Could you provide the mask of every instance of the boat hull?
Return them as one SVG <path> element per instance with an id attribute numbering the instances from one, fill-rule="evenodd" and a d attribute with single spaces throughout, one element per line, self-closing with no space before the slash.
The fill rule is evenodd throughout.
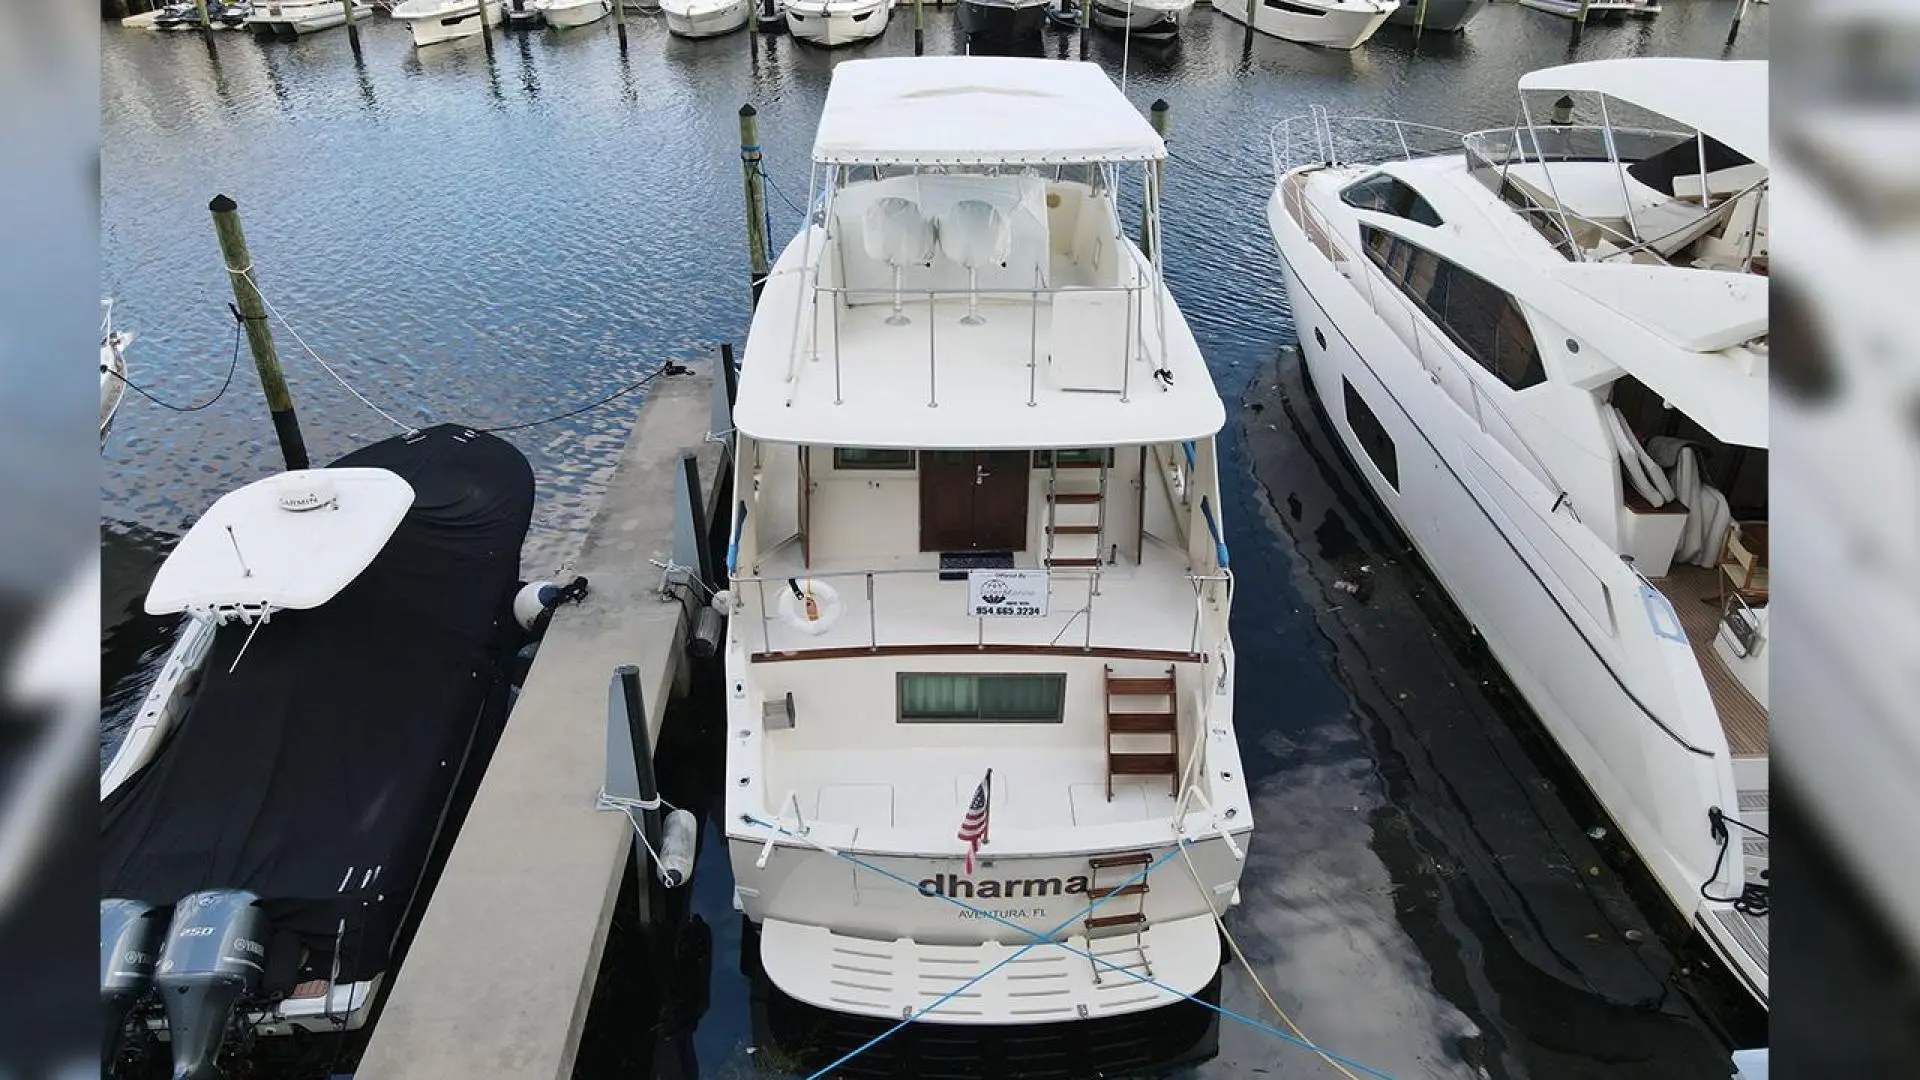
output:
<path id="1" fill-rule="evenodd" d="M 1250 7 L 1253 30 L 1298 43 L 1340 50 L 1356 49 L 1371 38 L 1395 8 L 1374 0 L 1316 0 L 1312 4 L 1287 0 L 1252 0 L 1248 3 L 1227 0 L 1215 5 L 1215 9 L 1232 21 L 1248 24 Z"/>
<path id="2" fill-rule="evenodd" d="M 346 13 L 341 4 L 329 2 L 306 4 L 263 4 L 255 8 L 246 24 L 257 36 L 287 38 L 341 26 L 346 23 Z M 371 4 L 356 0 L 354 7 L 355 18 L 369 17 L 374 9 Z"/>
<path id="3" fill-rule="evenodd" d="M 1313 394 L 1360 476 L 1407 537 L 1456 607 L 1469 619 L 1539 720 L 1635 850 L 1683 922 L 1705 924 L 1701 884 L 1713 876 L 1718 849 L 1709 832 L 1707 808 L 1740 806 L 1733 761 L 1697 668 L 1648 670 L 1643 654 L 1631 653 L 1581 620 L 1579 600 L 1561 596 L 1545 584 L 1579 571 L 1567 558 L 1545 562 L 1541 546 L 1551 534 L 1539 518 L 1520 524 L 1525 505 L 1549 505 L 1552 494 L 1537 484 L 1541 499 L 1519 499 L 1513 492 L 1525 467 L 1492 465 L 1506 454 L 1433 380 L 1399 337 L 1293 222 L 1276 195 L 1267 208 L 1303 362 Z M 1346 405 L 1349 392 L 1368 407 L 1391 439 L 1399 484 L 1389 483 L 1356 435 Z M 1694 738 L 1699 754 L 1681 745 L 1646 714 L 1645 700 L 1678 702 L 1664 722 Z M 1658 601 L 1620 587 L 1620 631 Z M 1734 970 L 1763 1003 L 1767 996 L 1765 971 Z M 1742 866 L 1736 847 L 1731 866 Z"/>
<path id="4" fill-rule="evenodd" d="M 1047 6 L 1043 3 L 1009 4 L 976 2 L 976 0 L 962 0 L 959 13 L 961 29 L 969 36 L 990 37 L 998 40 L 1017 41 L 1035 37 L 1047 23 Z"/>
<path id="5" fill-rule="evenodd" d="M 1424 29 L 1448 33 L 1462 31 L 1492 0 L 1426 0 Z M 1419 16 L 1419 0 L 1404 0 L 1401 4 L 1387 19 L 1388 24 L 1414 27 Z"/>
<path id="6" fill-rule="evenodd" d="M 789 29 L 795 38 L 822 46 L 832 47 L 869 40 L 883 34 L 888 24 L 891 6 L 890 0 L 803 0 L 788 3 L 786 14 Z"/>
<path id="7" fill-rule="evenodd" d="M 480 4 L 470 4 L 415 14 L 403 11 L 404 5 L 394 10 L 394 17 L 404 21 L 408 24 L 415 46 L 425 46 L 478 35 L 503 21 L 503 0 L 485 0 L 484 19 Z"/>
<path id="8" fill-rule="evenodd" d="M 571 29 L 592 24 L 608 16 L 611 12 L 611 0 L 592 0 L 588 3 L 574 3 L 563 6 L 547 6 L 541 9 L 547 24 L 556 29 Z"/>
<path id="9" fill-rule="evenodd" d="M 728 0 L 722 3 L 714 3 L 709 0 L 663 0 L 660 9 L 670 33 L 687 38 L 709 38 L 734 32 L 746 26 L 751 18 L 750 0 Z"/>
<path id="10" fill-rule="evenodd" d="M 1176 4 L 1152 3 L 1135 3 L 1130 7 L 1122 0 L 1093 0 L 1091 19 L 1093 24 L 1106 30 L 1132 34 L 1137 37 L 1163 39 L 1176 37 L 1193 7 L 1192 1 Z"/>

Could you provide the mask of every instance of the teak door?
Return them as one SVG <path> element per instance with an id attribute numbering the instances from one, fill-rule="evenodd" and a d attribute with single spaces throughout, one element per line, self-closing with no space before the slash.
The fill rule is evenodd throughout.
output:
<path id="1" fill-rule="evenodd" d="M 924 451 L 920 453 L 920 550 L 925 551 L 1017 551 L 1026 548 L 1030 461 L 1026 451 Z"/>

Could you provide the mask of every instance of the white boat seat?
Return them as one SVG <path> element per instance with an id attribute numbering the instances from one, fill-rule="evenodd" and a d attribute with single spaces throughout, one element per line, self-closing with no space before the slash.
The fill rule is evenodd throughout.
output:
<path id="1" fill-rule="evenodd" d="M 968 325 L 977 325 L 985 320 L 978 313 L 978 270 L 984 266 L 1005 266 L 1012 253 L 1012 228 L 1008 216 L 992 204 L 975 199 L 965 199 L 955 203 L 941 215 L 938 240 L 945 256 L 969 270 L 969 313 L 961 321 Z"/>
<path id="2" fill-rule="evenodd" d="M 938 238 L 935 226 L 912 200 L 896 196 L 878 198 L 867 207 L 862 217 L 862 240 L 867 257 L 890 265 L 893 272 L 893 310 L 887 321 L 890 325 L 905 325 L 910 321 L 903 313 L 901 286 L 904 267 L 911 265 L 930 266 L 935 258 Z"/>

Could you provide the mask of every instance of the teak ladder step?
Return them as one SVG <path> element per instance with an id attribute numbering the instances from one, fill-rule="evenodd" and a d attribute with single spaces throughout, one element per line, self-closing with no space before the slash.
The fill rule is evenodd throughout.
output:
<path id="1" fill-rule="evenodd" d="M 1164 676 L 1116 676 L 1110 665 L 1105 668 L 1106 682 L 1107 789 L 1109 802 L 1113 796 L 1113 777 L 1118 776 L 1168 776 L 1170 797 L 1176 797 L 1180 769 L 1175 672 L 1169 665 Z M 1116 699 L 1139 699 L 1143 698 L 1161 699 L 1165 706 L 1154 710 L 1139 703 L 1116 706 Z M 1163 749 L 1146 749 L 1138 746 L 1138 739 L 1164 736 L 1167 742 Z M 1116 736 L 1128 739 L 1122 750 L 1115 747 Z"/>
<path id="2" fill-rule="evenodd" d="M 1152 856 L 1145 852 L 1138 852 L 1107 856 L 1095 856 L 1088 859 L 1089 868 L 1096 870 L 1132 866 L 1148 866 L 1154 861 Z"/>
<path id="3" fill-rule="evenodd" d="M 1101 527 L 1095 524 L 1070 524 L 1066 525 L 1047 525 L 1047 531 L 1057 535 L 1099 535 Z"/>
<path id="4" fill-rule="evenodd" d="M 1087 505 L 1096 504 L 1103 501 L 1103 495 L 1098 492 L 1071 493 L 1062 492 L 1054 494 L 1051 501 L 1058 504 Z"/>
<path id="5" fill-rule="evenodd" d="M 1109 730 L 1114 733 L 1133 733 L 1144 734 L 1176 732 L 1175 714 L 1171 712 L 1115 712 L 1109 714 Z"/>
<path id="6" fill-rule="evenodd" d="M 1118 888 L 1103 890 L 1097 888 L 1090 891 L 1096 894 L 1093 898 L 1097 900 L 1109 897 L 1116 898 L 1122 898 L 1147 893 L 1149 889 L 1145 879 Z"/>
<path id="7" fill-rule="evenodd" d="M 1070 459 L 1058 460 L 1054 462 L 1054 467 L 1060 469 L 1101 469 L 1106 467 L 1106 463 L 1102 457 L 1094 459 Z"/>
<path id="8" fill-rule="evenodd" d="M 1046 566 L 1051 567 L 1082 568 L 1093 568 L 1101 565 L 1101 560 L 1096 557 L 1049 557 L 1044 560 Z"/>
<path id="9" fill-rule="evenodd" d="M 1127 979 L 1126 972 L 1137 970 L 1148 979 L 1153 977 L 1142 934 L 1148 927 L 1146 907 L 1149 884 L 1145 875 L 1156 861 L 1150 852 L 1129 852 L 1088 858 L 1090 887 L 1087 892 L 1097 906 L 1082 920 L 1088 943 L 1087 953 L 1096 985 L 1101 985 L 1109 974 Z"/>
<path id="10" fill-rule="evenodd" d="M 1101 916 L 1090 916 L 1085 921 L 1086 928 L 1095 930 L 1123 926 L 1143 925 L 1145 921 L 1145 915 L 1135 912 L 1130 912 L 1113 915 Z"/>

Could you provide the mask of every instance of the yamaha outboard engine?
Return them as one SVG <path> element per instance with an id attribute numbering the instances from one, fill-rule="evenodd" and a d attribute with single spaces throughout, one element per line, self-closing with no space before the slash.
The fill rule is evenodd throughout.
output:
<path id="1" fill-rule="evenodd" d="M 101 992 L 105 1023 L 102 1051 L 102 1076 L 111 1076 L 115 1070 L 130 1018 L 145 1000 L 151 989 L 166 922 L 164 910 L 139 901 L 124 899 L 103 899 L 100 903 Z"/>
<path id="2" fill-rule="evenodd" d="M 202 1080 L 220 1075 L 216 1063 L 244 1003 L 260 994 L 265 973 L 267 917 L 254 894 L 240 890 L 210 890 L 187 895 L 176 904 L 155 977 L 165 1011 L 172 1052 L 174 1080 Z"/>

